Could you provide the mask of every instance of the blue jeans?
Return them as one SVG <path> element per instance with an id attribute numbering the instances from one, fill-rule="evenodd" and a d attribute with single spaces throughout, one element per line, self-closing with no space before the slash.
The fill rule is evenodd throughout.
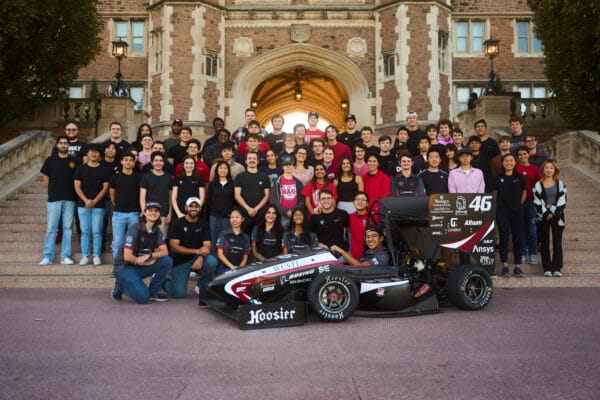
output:
<path id="1" fill-rule="evenodd" d="M 115 273 L 116 278 L 121 291 L 128 296 L 134 301 L 139 304 L 145 304 L 149 302 L 150 296 L 157 295 L 167 278 L 168 273 L 172 268 L 173 260 L 167 256 L 159 259 L 149 266 L 135 266 L 131 264 L 126 264 L 124 268 Z M 143 279 L 154 274 L 149 287 L 146 287 Z"/>
<path id="2" fill-rule="evenodd" d="M 113 259 L 115 259 L 119 250 L 123 243 L 125 234 L 129 225 L 139 222 L 139 212 L 132 212 L 128 213 L 124 212 L 113 211 L 112 222 L 112 237 L 113 235 L 112 247 Z"/>
<path id="3" fill-rule="evenodd" d="M 524 230 L 522 250 L 522 255 L 525 256 L 528 254 L 533 255 L 537 254 L 537 227 L 536 223 L 537 215 L 535 207 L 532 200 L 526 200 L 522 205 L 524 213 Z"/>
<path id="4" fill-rule="evenodd" d="M 187 291 L 187 284 L 192 265 L 199 256 L 195 256 L 193 259 L 185 263 L 174 266 L 171 272 L 171 280 L 167 280 L 164 285 L 166 291 L 174 298 L 183 298 Z M 202 263 L 202 267 L 198 272 L 199 276 L 197 286 L 201 288 L 205 287 L 210 279 L 214 274 L 218 263 L 216 258 L 211 255 L 207 255 Z"/>
<path id="5" fill-rule="evenodd" d="M 47 202 L 47 228 L 43 253 L 43 257 L 53 260 L 55 256 L 55 242 L 60 222 L 63 230 L 62 237 L 61 252 L 60 259 L 64 258 L 71 257 L 71 249 L 72 229 L 75 207 L 75 202 L 71 201 L 57 201 L 53 202 Z"/>
<path id="6" fill-rule="evenodd" d="M 81 243 L 82 255 L 87 257 L 90 256 L 90 232 L 93 236 L 93 256 L 101 256 L 102 237 L 103 217 L 105 212 L 105 208 L 94 208 L 90 210 L 83 207 L 78 207 L 78 215 L 79 215 L 82 233 L 81 238 Z"/>
<path id="7" fill-rule="evenodd" d="M 231 227 L 230 223 L 229 218 L 225 217 L 217 217 L 211 215 L 210 218 L 211 241 L 212 244 L 211 249 L 211 254 L 216 257 L 216 251 L 215 246 L 218 238 L 221 232 L 230 228 Z"/>

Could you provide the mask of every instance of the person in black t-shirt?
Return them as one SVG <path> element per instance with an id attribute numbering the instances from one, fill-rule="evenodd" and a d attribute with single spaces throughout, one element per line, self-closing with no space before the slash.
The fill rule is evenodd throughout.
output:
<path id="1" fill-rule="evenodd" d="M 116 158 L 119 159 L 126 153 L 127 149 L 131 144 L 122 138 L 122 126 L 120 122 L 115 121 L 110 123 L 110 139 L 104 142 L 103 144 L 105 147 L 111 142 L 115 144 L 117 149 L 117 154 Z"/>
<path id="2" fill-rule="evenodd" d="M 75 159 L 76 165 L 79 165 L 87 162 L 87 144 L 80 142 L 78 137 L 79 133 L 79 128 L 75 123 L 71 122 L 66 125 L 65 130 L 65 135 L 68 139 L 69 143 L 68 154 Z M 57 155 L 58 149 L 55 147 L 52 152 L 52 155 Z"/>
<path id="3" fill-rule="evenodd" d="M 192 129 L 188 126 L 181 128 L 179 133 L 180 137 L 180 141 L 177 145 L 173 145 L 168 151 L 167 156 L 168 161 L 175 166 L 182 162 L 183 158 L 187 155 L 187 146 L 192 137 Z"/>
<path id="4" fill-rule="evenodd" d="M 206 286 L 210 278 L 214 275 L 218 263 L 216 258 L 210 254 L 211 248 L 210 228 L 207 222 L 199 217 L 201 206 L 201 200 L 197 197 L 189 197 L 185 203 L 185 215 L 181 218 L 175 219 L 170 225 L 168 234 L 170 253 L 173 263 L 173 268 L 171 272 L 171 279 L 166 281 L 164 286 L 166 291 L 175 298 L 183 298 L 187 291 L 187 284 L 191 271 L 196 272 L 199 276 L 196 287 L 196 293 Z"/>
<path id="5" fill-rule="evenodd" d="M 247 171 L 241 173 L 236 177 L 234 185 L 234 195 L 237 202 L 243 209 L 244 213 L 244 232 L 251 234 L 253 227 L 258 220 L 257 215 L 262 208 L 266 205 L 269 199 L 270 191 L 270 182 L 268 178 L 265 174 L 258 171 L 258 166 L 259 158 L 258 153 L 249 151 L 246 155 L 246 159 Z"/>
<path id="6" fill-rule="evenodd" d="M 425 188 L 426 195 L 448 193 L 448 173 L 440 169 L 440 166 L 442 159 L 440 152 L 436 149 L 430 149 L 427 155 L 428 168 L 422 172 L 419 176 L 423 183 Z"/>
<path id="7" fill-rule="evenodd" d="M 103 219 L 105 211 L 105 199 L 108 192 L 109 182 L 111 174 L 108 168 L 100 164 L 100 160 L 102 151 L 101 146 L 97 144 L 93 144 L 88 147 L 87 159 L 88 157 L 88 162 L 77 167 L 74 178 L 75 191 L 79 197 L 78 202 L 78 213 L 80 220 L 82 232 L 81 238 L 82 258 L 79 265 L 87 265 L 90 254 L 90 234 L 93 234 L 93 261 L 94 265 L 101 265 L 100 255 L 102 246 L 102 237 Z"/>
<path id="8" fill-rule="evenodd" d="M 163 141 L 155 140 L 152 146 L 152 153 L 157 152 L 165 153 L 165 157 L 162 169 L 164 172 L 168 173 L 174 177 L 175 166 L 166 159 L 165 147 Z M 142 176 L 147 173 L 151 171 L 153 168 L 152 162 L 149 162 L 143 166 L 140 171 Z"/>
<path id="9" fill-rule="evenodd" d="M 143 175 L 140 182 L 140 207 L 149 202 L 155 202 L 161 204 L 161 216 L 166 218 L 162 222 L 160 227 L 164 235 L 167 233 L 168 225 L 171 221 L 172 216 L 171 197 L 171 193 L 173 181 L 172 176 L 163 170 L 165 154 L 160 152 L 153 152 L 151 156 L 151 162 L 153 169 L 149 172 Z"/>
<path id="10" fill-rule="evenodd" d="M 141 178 L 140 174 L 134 171 L 135 161 L 135 156 L 130 153 L 126 153 L 121 160 L 122 170 L 111 177 L 109 185 L 109 191 L 111 200 L 113 205 L 112 228 L 113 239 L 112 243 L 113 257 L 116 258 L 118 252 L 122 245 L 124 237 L 127 227 L 138 221 L 140 212 L 139 201 L 139 187 Z"/>
<path id="11" fill-rule="evenodd" d="M 285 135 L 287 134 L 282 130 L 284 123 L 284 118 L 279 114 L 274 114 L 271 119 L 271 123 L 273 127 L 273 132 L 266 135 L 264 139 L 269 146 L 269 148 L 274 150 L 277 155 L 283 150 Z"/>
<path id="12" fill-rule="evenodd" d="M 61 264 L 70 265 L 74 263 L 71 257 L 71 238 L 76 196 L 73 183 L 73 176 L 76 164 L 75 159 L 68 152 L 69 142 L 67 136 L 59 136 L 56 143 L 57 154 L 51 156 L 46 159 L 41 169 L 44 183 L 48 188 L 47 213 L 47 227 L 42 260 L 38 265 L 47 265 L 53 262 L 55 255 L 55 242 L 59 226 L 62 226 Z"/>
<path id="13" fill-rule="evenodd" d="M 349 244 L 347 238 L 346 229 L 349 225 L 349 217 L 347 212 L 339 209 L 335 208 L 335 202 L 332 191 L 328 189 L 322 189 L 319 194 L 319 201 L 321 208 L 321 213 L 311 216 L 310 221 L 311 230 L 317 235 L 319 246 L 329 249 L 329 246 L 336 245 L 345 250 L 349 250 Z"/>
<path id="14" fill-rule="evenodd" d="M 200 206 L 203 206 L 205 199 L 205 185 L 203 179 L 199 175 L 196 166 L 196 160 L 192 155 L 188 155 L 183 158 L 181 171 L 174 181 L 171 194 L 171 205 L 177 218 L 182 218 L 185 214 L 185 202 L 191 197 L 198 197 L 201 201 Z"/>
<path id="15" fill-rule="evenodd" d="M 253 229 L 251 238 L 252 246 L 252 253 L 255 260 L 261 261 L 275 257 L 285 253 L 282 245 L 283 229 L 281 225 L 281 216 L 274 204 L 267 205 L 260 221 Z"/>
<path id="16" fill-rule="evenodd" d="M 348 146 L 351 150 L 357 144 L 361 142 L 361 137 L 360 133 L 356 129 L 357 124 L 356 122 L 356 118 L 354 114 L 348 114 L 345 119 L 346 125 L 346 131 L 339 135 L 339 142 L 344 144 Z"/>

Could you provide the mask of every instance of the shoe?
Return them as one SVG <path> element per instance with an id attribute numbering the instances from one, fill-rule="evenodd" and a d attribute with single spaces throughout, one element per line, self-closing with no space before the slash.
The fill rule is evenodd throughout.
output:
<path id="1" fill-rule="evenodd" d="M 149 299 L 152 301 L 164 302 L 169 300 L 169 297 L 161 294 L 159 293 L 160 294 L 151 295 Z"/>
<path id="2" fill-rule="evenodd" d="M 199 276 L 199 274 L 193 271 L 191 271 L 189 275 L 190 278 L 198 278 Z"/>
<path id="3" fill-rule="evenodd" d="M 553 276 L 552 271 L 545 271 L 544 274 L 545 277 L 551 277 Z"/>
<path id="4" fill-rule="evenodd" d="M 522 256 L 521 260 L 521 264 L 527 264 L 527 258 L 526 256 Z"/>
<path id="5" fill-rule="evenodd" d="M 89 262 L 89 260 L 87 256 L 83 256 L 80 261 L 79 264 L 80 265 L 87 265 Z"/>
<path id="6" fill-rule="evenodd" d="M 521 278 L 525 276 L 525 275 L 521 269 L 520 267 L 515 267 L 513 271 L 513 276 Z"/>
<path id="7" fill-rule="evenodd" d="M 66 258 L 61 259 L 61 264 L 64 265 L 73 265 L 74 263 L 74 262 L 70 257 L 66 257 Z"/>
<path id="8" fill-rule="evenodd" d="M 506 278 L 510 277 L 509 268 L 507 267 L 502 267 L 502 268 L 501 272 L 499 276 L 501 277 L 505 277 Z"/>
<path id="9" fill-rule="evenodd" d="M 117 281 L 115 279 L 115 283 L 113 288 L 111 291 L 111 299 L 114 301 L 122 301 L 122 291 L 121 291 Z"/>
<path id="10" fill-rule="evenodd" d="M 101 260 L 99 256 L 93 256 L 93 265 L 100 265 L 102 264 Z"/>
<path id="11" fill-rule="evenodd" d="M 51 260 L 46 257 L 45 257 L 39 262 L 38 266 L 39 265 L 43 266 L 52 264 L 52 260 Z"/>
<path id="12" fill-rule="evenodd" d="M 530 255 L 530 264 L 533 265 L 537 265 L 538 263 L 537 256 L 535 254 L 531 254 L 533 255 Z"/>
<path id="13" fill-rule="evenodd" d="M 194 290 L 197 295 L 201 294 L 200 293 L 200 288 L 199 286 L 195 286 L 195 289 Z"/>
<path id="14" fill-rule="evenodd" d="M 553 274 L 554 277 L 562 277 L 562 273 L 559 271 L 554 271 Z"/>

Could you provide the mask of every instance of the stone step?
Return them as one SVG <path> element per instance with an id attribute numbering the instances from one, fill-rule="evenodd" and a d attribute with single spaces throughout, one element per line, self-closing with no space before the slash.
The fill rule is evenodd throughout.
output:
<path id="1" fill-rule="evenodd" d="M 0 216 L 20 216 L 24 215 L 35 216 L 39 218 L 41 223 L 45 223 L 46 217 L 46 207 L 44 204 L 43 206 L 29 207 L 31 208 L 23 207 L 20 208 L 16 207 L 0 207 Z"/>
<path id="2" fill-rule="evenodd" d="M 2 241 L 11 242 L 24 242 L 28 245 L 32 242 L 43 242 L 45 239 L 45 231 L 40 231 L 36 232 L 6 232 L 0 233 L 0 244 Z M 74 238 L 73 242 L 77 241 L 77 233 L 72 234 Z M 108 231 L 108 239 L 110 239 L 110 228 Z"/>
<path id="3" fill-rule="evenodd" d="M 29 243 L 25 246 L 20 242 L 16 241 L 0 241 L 0 252 L 4 251 L 19 254 L 30 252 L 36 252 L 41 255 L 44 245 L 44 239 L 40 240 Z M 76 255 L 81 253 L 81 247 L 79 241 L 75 238 L 72 242 L 72 254 Z M 109 235 L 105 244 L 107 252 L 110 248 L 111 240 L 111 236 Z M 60 251 L 60 243 L 55 246 L 55 250 L 59 255 Z M 109 254 L 108 252 L 105 254 Z"/>
<path id="4" fill-rule="evenodd" d="M 0 289 L 13 288 L 90 288 L 88 289 L 102 288 L 107 289 L 107 296 L 110 296 L 110 290 L 114 284 L 114 278 L 107 276 L 99 276 L 89 275 L 85 276 L 69 275 L 43 276 L 27 276 L 23 275 L 17 276 L 4 276 L 0 275 Z M 188 281 L 188 296 L 194 295 L 193 290 L 197 280 L 191 277 Z M 152 278 L 146 278 L 144 281 L 148 284 Z"/>
<path id="5" fill-rule="evenodd" d="M 568 274 L 600 274 L 600 264 L 596 263 L 575 263 L 571 262 L 564 265 L 561 272 Z M 543 268 L 541 264 L 534 265 L 528 264 L 522 264 L 521 267 L 524 273 L 528 276 L 531 274 L 538 275 L 543 275 Z M 495 271 L 498 275 L 501 271 L 501 265 L 498 259 L 497 260 Z M 513 264 L 509 263 L 510 269 L 512 273 Z M 509 259 L 511 262 L 512 260 L 510 257 Z"/>
<path id="6" fill-rule="evenodd" d="M 521 278 L 512 277 L 508 278 L 493 278 L 493 285 L 495 289 L 525 288 L 540 287 L 600 287 L 600 274 L 564 274 L 563 277 L 558 278 L 550 277 L 545 277 L 541 274 L 533 275 L 534 274 Z"/>
<path id="7" fill-rule="evenodd" d="M 90 265 L 82 266 L 76 265 L 64 265 L 56 264 L 44 266 L 40 266 L 36 264 L 26 263 L 2 263 L 0 266 L 0 276 L 74 276 L 82 276 L 93 275 L 106 276 L 110 275 L 113 270 L 113 266 L 108 264 L 96 266 Z"/>
<path id="8" fill-rule="evenodd" d="M 15 208 L 19 209 L 38 208 L 43 207 L 44 211 L 46 207 L 44 201 L 38 200 L 23 200 L 15 199 L 13 200 L 7 200 L 0 202 L 0 213 L 3 212 L 2 209 Z"/>
<path id="9" fill-rule="evenodd" d="M 3 257 L 2 261 L 6 263 L 30 263 L 37 264 L 42 258 L 43 249 L 38 250 L 40 251 L 35 252 L 31 251 L 23 252 L 14 252 L 10 254 Z M 105 252 L 101 253 L 100 257 L 102 262 L 106 264 L 112 264 L 113 262 L 112 252 L 110 250 Z M 79 249 L 77 251 L 73 251 L 71 259 L 77 263 L 82 259 L 82 255 Z M 60 264 L 59 256 L 61 252 L 57 251 L 54 261 L 55 264 Z M 93 260 L 91 256 L 87 258 L 89 258 L 90 262 Z"/>

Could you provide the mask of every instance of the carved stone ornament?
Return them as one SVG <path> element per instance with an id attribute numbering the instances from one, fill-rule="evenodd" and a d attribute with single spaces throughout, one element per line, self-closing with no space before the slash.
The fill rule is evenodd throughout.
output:
<path id="1" fill-rule="evenodd" d="M 309 24 L 292 24 L 290 27 L 290 37 L 292 41 L 300 43 L 306 42 L 310 39 L 311 29 Z"/>
<path id="2" fill-rule="evenodd" d="M 359 37 L 355 37 L 348 40 L 347 47 L 347 52 L 349 57 L 358 58 L 362 58 L 367 52 L 367 45 L 365 39 Z"/>
<path id="3" fill-rule="evenodd" d="M 247 37 L 239 37 L 234 40 L 233 51 L 236 56 L 243 57 L 251 56 L 253 52 L 253 43 L 251 38 Z"/>

